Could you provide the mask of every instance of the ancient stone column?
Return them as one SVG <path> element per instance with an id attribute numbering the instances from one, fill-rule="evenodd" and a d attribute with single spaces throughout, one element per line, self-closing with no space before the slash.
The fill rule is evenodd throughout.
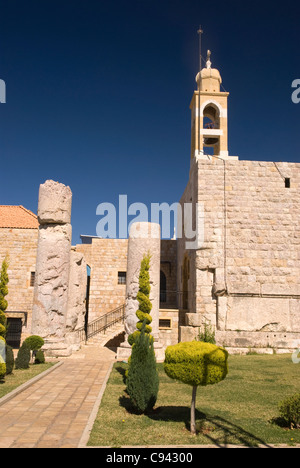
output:
<path id="1" fill-rule="evenodd" d="M 83 255 L 81 252 L 77 252 L 74 247 L 71 249 L 69 282 L 68 303 L 66 325 L 66 342 L 71 352 L 79 350 L 81 344 L 79 334 L 75 331 L 84 326 L 84 322 L 86 311 L 87 274 L 87 265 Z"/>
<path id="2" fill-rule="evenodd" d="M 138 320 L 136 315 L 139 305 L 137 299 L 137 295 L 139 288 L 139 275 L 141 266 L 141 262 L 144 256 L 150 253 L 151 257 L 150 264 L 150 284 L 151 288 L 150 295 L 150 299 L 152 303 L 151 318 L 152 336 L 154 337 L 156 353 L 158 358 L 162 357 L 160 351 L 162 347 L 159 342 L 159 310 L 160 288 L 160 247 L 161 243 L 160 234 L 160 225 L 155 223 L 140 222 L 132 224 L 129 234 L 127 265 L 126 288 L 125 315 L 125 341 L 118 350 L 118 359 L 130 357 L 131 352 L 131 348 L 128 342 L 128 336 L 136 330 L 136 324 Z"/>
<path id="3" fill-rule="evenodd" d="M 36 274 L 32 320 L 32 333 L 44 337 L 46 350 L 49 355 L 63 356 L 70 354 L 65 340 L 66 330 L 66 320 L 68 304 L 68 294 L 72 229 L 70 224 L 71 220 L 72 193 L 69 187 L 50 180 L 41 185 L 39 192 L 38 219 L 40 224 L 37 253 Z"/>

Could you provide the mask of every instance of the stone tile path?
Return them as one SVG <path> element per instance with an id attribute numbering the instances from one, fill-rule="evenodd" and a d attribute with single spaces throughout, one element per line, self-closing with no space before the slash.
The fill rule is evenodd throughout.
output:
<path id="1" fill-rule="evenodd" d="M 64 363 L 56 369 L 0 407 L 0 448 L 77 448 L 104 383 L 110 368 L 115 359 L 115 353 L 105 348 L 93 346 L 87 346 L 71 357 L 64 359 Z"/>

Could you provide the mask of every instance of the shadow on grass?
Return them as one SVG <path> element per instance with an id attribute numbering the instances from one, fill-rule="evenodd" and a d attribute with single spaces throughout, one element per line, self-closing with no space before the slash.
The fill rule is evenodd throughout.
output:
<path id="1" fill-rule="evenodd" d="M 254 447 L 263 446 L 267 448 L 272 448 L 266 442 L 247 431 L 241 427 L 221 417 L 215 416 L 208 416 L 204 413 L 196 409 L 196 423 L 197 435 L 201 435 L 207 439 L 207 443 L 219 447 L 225 447 L 231 445 L 240 445 L 248 447 Z M 190 431 L 190 408 L 183 406 L 160 406 L 144 414 L 153 421 L 174 422 L 183 422 L 187 431 Z M 131 403 L 130 398 L 126 396 L 122 396 L 119 400 L 120 405 L 124 408 L 131 414 L 141 415 L 141 413 L 136 412 Z"/>
<path id="2" fill-rule="evenodd" d="M 221 417 L 215 416 L 208 416 L 204 413 L 196 410 L 196 424 L 197 434 L 201 435 L 207 438 L 209 443 L 219 447 L 225 447 L 233 444 L 237 444 L 249 447 L 256 447 L 260 445 L 271 448 L 270 446 L 261 439 L 250 433 L 239 426 Z M 190 410 L 188 407 L 178 406 L 166 406 L 162 407 L 158 407 L 147 415 L 152 419 L 158 421 L 163 421 L 168 422 L 172 421 L 177 422 L 184 422 L 187 430 L 190 430 Z"/>
<path id="3" fill-rule="evenodd" d="M 272 448 L 265 441 L 245 430 L 240 426 L 233 423 L 219 416 L 210 416 L 196 409 L 196 424 L 197 434 L 206 438 L 209 444 L 215 445 L 217 447 L 225 447 L 229 445 L 240 445 L 248 447 L 254 447 L 263 446 L 267 448 Z M 174 422 L 184 423 L 187 431 L 190 431 L 190 408 L 186 406 L 160 406 L 144 414 L 153 421 Z M 141 415 L 141 413 L 136 411 L 130 400 L 129 396 L 124 395 L 119 398 L 119 404 L 131 414 Z M 125 376 L 126 368 L 119 366 L 115 369 L 123 376 L 123 383 L 126 384 L 126 378 Z"/>
<path id="4" fill-rule="evenodd" d="M 126 385 L 126 378 L 125 374 L 126 372 L 126 368 L 122 367 L 123 366 L 119 366 L 115 368 L 117 372 L 119 372 L 120 375 L 121 373 L 122 379 L 124 384 Z"/>

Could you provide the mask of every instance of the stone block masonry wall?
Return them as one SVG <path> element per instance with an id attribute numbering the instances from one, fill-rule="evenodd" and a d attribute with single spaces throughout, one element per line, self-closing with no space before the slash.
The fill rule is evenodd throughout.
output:
<path id="1" fill-rule="evenodd" d="M 27 312 L 27 326 L 23 326 L 21 341 L 31 334 L 31 325 L 34 287 L 30 286 L 31 272 L 35 272 L 36 256 L 38 237 L 38 229 L 18 229 L 0 228 L 0 262 L 1 266 L 6 255 L 8 254 L 10 259 L 8 272 L 9 278 L 9 283 L 8 285 L 9 293 L 6 298 L 8 302 L 7 316 L 14 318 L 21 318 L 24 324 L 24 314 L 15 315 L 9 312 Z"/>
<path id="2" fill-rule="evenodd" d="M 261 332 L 259 344 L 277 343 L 278 347 L 290 348 L 300 334 L 300 164 L 293 163 L 281 163 L 250 161 L 223 161 L 214 159 L 199 161 L 192 166 L 188 190 L 186 190 L 182 202 L 187 202 L 187 196 L 204 205 L 204 242 L 200 250 L 196 251 L 194 267 L 196 271 L 196 279 L 194 287 L 195 303 L 187 315 L 187 326 L 199 326 L 204 318 L 215 324 L 221 333 L 227 332 L 227 344 L 231 343 L 235 346 L 242 341 L 233 334 L 243 331 L 249 335 L 246 341 L 248 346 L 257 343 L 257 332 Z M 188 255 L 193 259 L 193 252 L 185 252 L 182 243 L 178 258 Z M 279 344 L 269 334 L 284 333 Z M 263 333 L 268 333 L 263 341 Z"/>
<path id="3" fill-rule="evenodd" d="M 229 291 L 237 293 L 246 293 L 268 295 L 279 295 L 300 296 L 300 164 L 261 162 L 240 161 L 239 163 L 226 163 L 226 203 L 227 211 L 226 254 L 227 278 Z M 284 178 L 290 178 L 290 188 L 286 188 Z"/>
<path id="4" fill-rule="evenodd" d="M 91 277 L 89 303 L 89 313 L 88 318 L 90 322 L 118 307 L 125 303 L 126 284 L 118 284 L 118 272 L 127 272 L 127 259 L 128 239 L 106 239 L 94 238 L 91 245 L 77 245 L 76 250 L 84 253 L 86 261 L 91 269 Z"/>

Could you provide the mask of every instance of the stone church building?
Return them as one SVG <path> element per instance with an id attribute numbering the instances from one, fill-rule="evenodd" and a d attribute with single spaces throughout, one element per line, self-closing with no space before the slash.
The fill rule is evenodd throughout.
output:
<path id="1" fill-rule="evenodd" d="M 222 80 L 219 71 L 211 67 L 210 53 L 206 65 L 196 77 L 197 88 L 191 100 L 191 155 L 189 181 L 180 200 L 182 211 L 188 203 L 192 208 L 192 228 L 197 233 L 195 241 L 191 244 L 184 221 L 181 235 L 174 239 L 160 241 L 158 328 L 159 340 L 162 346 L 195 339 L 205 323 L 215 328 L 217 344 L 225 346 L 232 352 L 246 352 L 254 348 L 259 352 L 288 352 L 300 346 L 300 164 L 283 162 L 242 161 L 228 153 L 227 104 L 229 93 L 221 91 Z M 0 262 L 8 253 L 10 258 L 10 283 L 8 317 L 20 321 L 22 329 L 22 338 L 34 332 L 47 338 L 50 349 L 62 354 L 74 351 L 78 345 L 76 330 L 125 304 L 129 283 L 127 272 L 129 267 L 128 244 L 130 239 L 106 239 L 90 236 L 81 236 L 82 244 L 71 246 L 71 205 L 72 195 L 70 189 L 52 181 L 48 181 L 40 187 L 38 217 L 21 207 L 0 207 Z"/>

